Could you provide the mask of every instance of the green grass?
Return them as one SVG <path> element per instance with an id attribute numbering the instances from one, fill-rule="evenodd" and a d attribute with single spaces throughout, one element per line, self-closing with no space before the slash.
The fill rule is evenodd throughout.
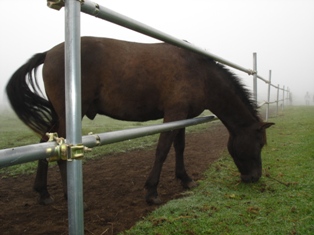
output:
<path id="1" fill-rule="evenodd" d="M 200 182 L 198 187 L 194 190 L 186 192 L 185 197 L 171 201 L 146 217 L 130 230 L 121 233 L 131 235 L 156 235 L 185 234 L 189 235 L 208 234 L 235 234 L 253 234 L 286 234 L 314 234 L 314 179 L 313 175 L 314 157 L 314 107 L 288 107 L 281 116 L 268 120 L 277 123 L 268 130 L 268 144 L 263 151 L 263 176 L 258 183 L 246 184 L 239 182 L 239 174 L 227 152 L 216 162 L 210 168 L 205 174 L 206 178 Z"/>
<path id="2" fill-rule="evenodd" d="M 146 217 L 130 230 L 121 234 L 128 234 L 145 235 L 149 234 L 156 235 L 185 234 L 189 235 L 210 234 L 237 235 L 250 234 L 314 234 L 314 179 L 313 175 L 314 157 L 314 107 L 287 107 L 280 116 L 269 120 L 277 124 L 268 129 L 268 144 L 263 151 L 263 176 L 259 182 L 254 184 L 244 184 L 239 182 L 239 173 L 226 151 L 222 157 L 211 166 L 205 174 L 205 179 L 199 182 L 199 186 L 194 190 L 185 192 L 183 198 L 171 201 Z M 36 143 L 40 139 L 10 114 L 1 114 L 0 119 L 0 148 L 11 148 L 17 146 Z M 136 148 L 145 148 L 156 144 L 158 134 L 102 147 L 94 148 L 92 152 L 88 154 L 87 158 L 107 155 L 117 151 L 126 151 Z M 118 122 L 106 117 L 98 117 L 93 122 L 83 119 L 83 134 L 90 132 L 98 133 L 150 124 L 146 123 Z M 37 164 L 28 163 L 0 170 L 1 176 L 23 173 L 32 172 Z M 209 123 L 187 129 L 192 131 L 199 130 Z"/>

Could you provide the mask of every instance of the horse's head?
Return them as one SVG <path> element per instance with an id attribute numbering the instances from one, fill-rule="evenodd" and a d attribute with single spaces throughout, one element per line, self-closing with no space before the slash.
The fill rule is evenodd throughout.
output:
<path id="1" fill-rule="evenodd" d="M 275 123 L 267 123 L 261 122 L 248 128 L 244 130 L 239 133 L 234 134 L 230 134 L 228 145 L 228 149 L 237 167 L 241 174 L 241 180 L 246 183 L 258 181 L 262 174 L 262 167 L 261 152 L 262 148 L 266 143 L 266 129 Z"/>

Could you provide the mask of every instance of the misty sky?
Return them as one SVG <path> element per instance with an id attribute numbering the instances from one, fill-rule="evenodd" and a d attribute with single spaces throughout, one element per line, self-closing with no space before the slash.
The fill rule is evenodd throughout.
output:
<path id="1" fill-rule="evenodd" d="M 314 0 L 161 0 L 157 1 L 137 0 L 95 0 L 101 5 L 140 21 L 157 29 L 161 30 L 178 38 L 187 40 L 192 43 L 230 61 L 247 68 L 252 68 L 253 62 L 253 52 L 257 52 L 258 64 L 258 74 L 268 80 L 269 70 L 272 70 L 272 84 L 289 87 L 296 101 L 303 102 L 306 91 L 314 96 Z M 2 11 L 0 15 L 0 28 L 1 32 L 0 43 L 0 101 L 4 99 L 3 91 L 8 80 L 15 70 L 36 53 L 45 51 L 64 40 L 64 10 L 57 11 L 46 7 L 46 0 L 0 0 L 2 7 Z M 157 42 L 155 40 L 88 15 L 81 13 L 81 35 L 106 37 L 143 42 Z M 264 82 L 260 81 L 258 85 L 259 100 L 267 99 L 262 93 L 266 92 L 267 88 Z M 252 87 L 252 77 L 242 72 L 237 72 L 245 84 Z"/>

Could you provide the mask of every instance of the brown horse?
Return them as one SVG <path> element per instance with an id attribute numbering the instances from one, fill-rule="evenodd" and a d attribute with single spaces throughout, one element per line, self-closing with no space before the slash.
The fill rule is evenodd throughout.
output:
<path id="1" fill-rule="evenodd" d="M 274 123 L 263 123 L 258 115 L 256 104 L 251 98 L 249 93 L 232 73 L 223 66 L 211 59 L 165 43 L 151 44 L 136 43 L 103 38 L 83 37 L 81 41 L 81 49 L 82 115 L 92 119 L 98 114 L 106 115 L 120 120 L 135 121 L 144 121 L 162 118 L 167 122 L 195 117 L 208 108 L 223 122 L 230 134 L 228 149 L 241 175 L 242 182 L 256 182 L 262 175 L 261 150 L 266 141 L 265 129 Z M 46 52 L 37 54 L 14 73 L 8 84 L 6 89 L 11 105 L 21 120 L 29 127 L 42 136 L 41 141 L 46 141 L 45 132 L 56 132 L 61 136 L 65 136 L 65 102 L 64 79 L 65 75 L 64 60 L 64 44 L 60 44 Z M 154 164 L 145 184 L 147 190 L 146 201 L 150 203 L 160 203 L 157 188 L 163 164 L 173 143 L 176 157 L 175 174 L 185 188 L 191 188 L 197 184 L 189 177 L 185 169 L 183 155 L 185 144 L 185 128 L 160 134 Z M 52 200 L 47 190 L 47 178 L 48 164 L 46 160 L 39 160 L 34 188 L 40 195 L 40 203 L 49 204 Z M 36 74 L 37 67 L 43 63 L 43 79 L 48 100 L 44 98 L 37 83 Z M 63 181 L 63 188 L 66 197 L 66 166 L 65 161 L 58 161 Z"/>

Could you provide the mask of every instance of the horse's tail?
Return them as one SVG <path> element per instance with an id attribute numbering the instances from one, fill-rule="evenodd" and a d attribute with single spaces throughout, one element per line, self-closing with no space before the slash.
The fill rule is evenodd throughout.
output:
<path id="1" fill-rule="evenodd" d="M 50 101 L 44 97 L 37 80 L 36 76 L 36 72 L 39 65 L 43 64 L 47 53 L 45 52 L 43 53 L 39 53 L 35 55 L 26 63 L 22 66 L 13 74 L 6 87 L 6 91 L 11 105 L 13 109 L 17 115 L 25 124 L 42 137 L 45 133 L 51 129 L 57 122 L 57 115 Z"/>

